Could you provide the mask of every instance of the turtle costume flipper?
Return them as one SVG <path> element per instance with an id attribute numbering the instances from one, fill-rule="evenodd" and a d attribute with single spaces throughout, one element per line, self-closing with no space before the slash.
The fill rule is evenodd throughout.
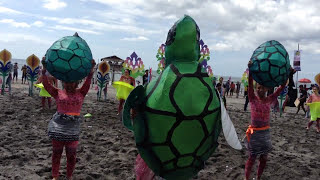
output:
<path id="1" fill-rule="evenodd" d="M 140 113 L 144 105 L 145 101 L 145 90 L 144 86 L 140 85 L 141 86 L 138 86 L 131 92 L 126 100 L 124 107 L 123 112 L 122 118 L 124 126 L 128 128 L 129 130 L 133 131 L 133 126 L 134 126 L 131 119 L 131 109 L 137 111 L 137 115 L 135 116 L 134 121 L 138 123 L 142 121 L 142 117 L 143 117 L 142 113 Z"/>

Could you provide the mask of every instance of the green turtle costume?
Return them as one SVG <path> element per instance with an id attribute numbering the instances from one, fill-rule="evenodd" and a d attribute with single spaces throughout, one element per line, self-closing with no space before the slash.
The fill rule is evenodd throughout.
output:
<path id="1" fill-rule="evenodd" d="M 221 117 L 221 105 L 218 93 L 213 86 L 212 82 L 207 73 L 203 70 L 198 62 L 200 55 L 199 43 L 200 35 L 200 31 L 195 21 L 189 16 L 185 16 L 175 23 L 168 33 L 165 52 L 166 60 L 166 67 L 162 72 L 158 78 L 152 81 L 144 87 L 140 86 L 136 87 L 130 94 L 124 106 L 123 118 L 123 122 L 125 126 L 134 131 L 135 140 L 139 153 L 149 167 L 155 174 L 167 179 L 187 179 L 192 177 L 198 173 L 204 166 L 204 162 L 208 159 L 215 150 L 218 145 L 217 140 L 221 131 L 222 126 Z M 132 124 L 130 117 L 130 109 L 135 109 L 137 112 Z"/>
<path id="2" fill-rule="evenodd" d="M 76 33 L 72 36 L 67 36 L 60 39 L 53 43 L 53 45 L 47 50 L 46 55 L 45 64 L 46 62 L 46 67 L 50 74 L 56 78 L 65 82 L 75 82 L 81 80 L 86 77 L 90 73 L 92 65 L 91 62 L 92 58 L 92 54 L 90 49 L 86 41 L 79 37 L 78 33 Z"/>
<path id="3" fill-rule="evenodd" d="M 253 53 L 251 58 L 252 64 L 249 69 L 250 73 L 252 73 L 252 76 L 255 81 L 260 84 L 267 87 L 275 87 L 284 84 L 287 80 L 289 76 L 290 72 L 290 63 L 289 56 L 285 48 L 282 44 L 275 40 L 271 40 L 264 43 L 259 46 Z"/>

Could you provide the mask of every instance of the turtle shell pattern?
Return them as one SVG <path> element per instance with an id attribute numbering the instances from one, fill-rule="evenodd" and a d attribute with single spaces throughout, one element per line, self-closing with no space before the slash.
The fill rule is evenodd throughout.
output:
<path id="1" fill-rule="evenodd" d="M 166 179 L 187 179 L 192 177 L 198 173 L 203 167 L 205 162 L 215 150 L 218 144 L 217 142 L 221 129 L 221 124 L 220 101 L 217 94 L 207 73 L 203 71 L 201 67 L 196 61 L 192 63 L 178 63 L 170 64 L 161 74 L 156 81 L 152 81 L 146 88 L 146 93 L 145 118 L 141 121 L 136 122 L 135 137 L 138 149 L 141 156 L 152 170 L 158 175 Z"/>
<path id="2" fill-rule="evenodd" d="M 65 82 L 74 82 L 82 79 L 86 77 L 90 73 L 92 56 L 91 51 L 89 47 L 85 41 L 81 38 L 76 36 L 67 36 L 58 40 L 47 50 L 46 57 L 46 67 L 50 74 L 57 78 L 57 79 L 61 80 Z"/>
<path id="3" fill-rule="evenodd" d="M 288 78 L 290 71 L 290 63 L 289 56 L 284 46 L 277 41 L 273 40 L 264 43 L 259 46 L 254 52 L 251 58 L 253 64 L 250 68 L 250 72 L 251 72 L 254 80 L 258 82 L 258 83 L 267 87 L 275 87 L 284 83 Z"/>

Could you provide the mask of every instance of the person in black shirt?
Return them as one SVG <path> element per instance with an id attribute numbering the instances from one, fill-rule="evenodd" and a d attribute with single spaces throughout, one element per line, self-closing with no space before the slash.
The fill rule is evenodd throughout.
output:
<path id="1" fill-rule="evenodd" d="M 145 74 L 143 76 L 143 85 L 144 85 L 148 83 L 148 79 L 149 73 L 148 74 L 149 70 L 145 70 Z"/>
<path id="2" fill-rule="evenodd" d="M 299 87 L 300 88 L 299 92 L 301 93 L 299 100 L 300 102 L 297 108 L 298 108 L 296 113 L 297 115 L 300 110 L 300 106 L 303 110 L 305 114 L 306 112 L 306 111 L 304 107 L 304 103 L 306 102 L 308 95 L 307 97 L 307 92 L 301 84 Z"/>

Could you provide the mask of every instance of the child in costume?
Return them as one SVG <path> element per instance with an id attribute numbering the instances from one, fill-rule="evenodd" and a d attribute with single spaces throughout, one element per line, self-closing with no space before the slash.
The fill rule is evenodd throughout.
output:
<path id="1" fill-rule="evenodd" d="M 125 82 L 135 87 L 135 80 L 134 78 L 130 76 L 130 70 L 126 69 L 124 73 L 124 75 L 122 75 L 119 81 Z M 118 100 L 120 101 L 118 108 L 118 115 L 120 114 L 123 108 L 123 107 L 125 100 L 123 99 Z"/>
<path id="2" fill-rule="evenodd" d="M 320 108 L 316 109 L 316 107 L 316 104 L 315 107 L 311 106 L 310 111 L 317 111 L 313 113 L 311 113 L 311 119 L 308 124 L 307 126 L 307 130 L 309 130 L 309 129 L 315 120 L 316 122 L 317 131 L 319 134 L 320 130 L 320 112 L 318 112 L 320 109 Z M 320 99 L 319 88 L 318 86 L 314 86 L 312 90 L 313 90 L 313 94 L 308 98 L 307 103 L 310 106 L 310 103 L 313 103 L 318 102 L 320 105 Z M 315 108 L 315 109 L 311 109 L 312 108 L 314 108 Z M 319 104 L 318 106 L 320 106 Z"/>
<path id="3" fill-rule="evenodd" d="M 40 94 L 39 94 L 41 97 L 42 109 L 45 109 L 45 104 L 47 98 L 48 104 L 49 109 L 51 109 L 51 97 L 52 97 L 48 92 L 43 85 L 43 79 L 43 75 L 41 75 L 37 82 L 35 86 L 40 88 L 41 90 L 40 89 Z M 58 87 L 57 84 L 57 79 L 50 75 L 48 74 L 50 73 L 46 72 L 46 75 L 49 82 L 50 83 L 57 88 Z M 42 84 L 38 84 L 41 83 L 42 83 Z"/>
<path id="4" fill-rule="evenodd" d="M 251 124 L 247 130 L 246 134 L 247 138 L 245 139 L 245 143 L 247 148 L 249 152 L 249 157 L 246 163 L 245 168 L 245 178 L 248 180 L 250 177 L 251 170 L 258 155 L 260 155 L 259 159 L 260 159 L 259 165 L 257 173 L 257 179 L 259 180 L 261 176 L 266 165 L 268 154 L 272 149 L 271 139 L 270 134 L 270 109 L 271 103 L 275 101 L 275 100 L 280 94 L 285 87 L 285 84 L 281 85 L 274 93 L 269 96 L 265 96 L 268 90 L 269 89 L 257 83 L 256 88 L 257 95 L 255 95 L 253 87 L 253 79 L 251 73 L 249 73 L 249 78 L 248 97 L 250 102 L 251 114 Z M 248 66 L 250 67 L 253 62 L 249 61 Z"/>
<path id="5" fill-rule="evenodd" d="M 78 83 L 76 82 L 64 82 L 64 90 L 59 89 L 51 85 L 46 74 L 46 69 L 44 60 L 43 62 L 44 67 L 42 73 L 42 78 L 43 84 L 46 89 L 52 96 L 56 100 L 57 108 L 57 112 L 53 116 L 49 123 L 48 128 L 48 134 L 52 141 L 53 150 L 52 157 L 52 175 L 54 180 L 56 180 L 59 175 L 60 161 L 64 146 L 66 147 L 67 165 L 67 178 L 71 179 L 75 167 L 76 161 L 76 151 L 79 139 L 80 129 L 80 113 L 84 99 L 89 90 L 93 74 L 92 70 L 95 65 L 95 61 L 92 59 L 92 66 L 91 73 L 87 77 L 85 82 L 81 88 L 77 89 Z"/>

